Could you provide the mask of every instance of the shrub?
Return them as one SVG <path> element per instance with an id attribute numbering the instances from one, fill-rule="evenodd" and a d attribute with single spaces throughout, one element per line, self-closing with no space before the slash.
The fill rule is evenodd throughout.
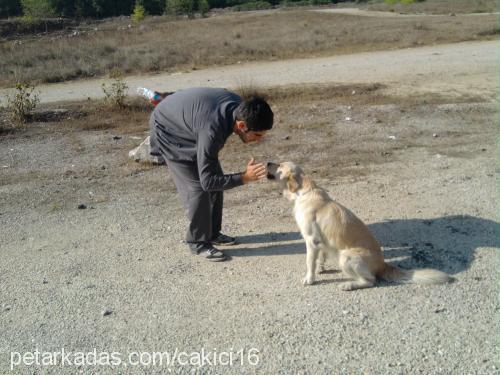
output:
<path id="1" fill-rule="evenodd" d="M 238 11 L 243 11 L 256 10 L 267 9 L 272 8 L 272 6 L 269 2 L 261 0 L 256 0 L 258 1 L 252 1 L 235 6 L 234 9 Z"/>
<path id="2" fill-rule="evenodd" d="M 124 81 L 122 72 L 118 69 L 113 69 L 110 74 L 110 78 L 113 80 L 109 86 L 102 82 L 102 89 L 104 93 L 105 97 L 105 101 L 109 104 L 113 106 L 121 108 L 125 107 L 125 103 L 126 93 L 128 87 Z"/>
<path id="3" fill-rule="evenodd" d="M 201 15 L 204 16 L 207 14 L 210 8 L 208 1 L 209 0 L 198 0 L 198 10 Z"/>
<path id="4" fill-rule="evenodd" d="M 145 7 L 139 2 L 136 2 L 133 12 L 132 16 L 131 17 L 133 21 L 138 23 L 144 20 L 144 19 L 146 15 Z"/>
<path id="5" fill-rule="evenodd" d="M 11 120 L 14 124 L 19 125 L 26 123 L 29 119 L 32 111 L 36 108 L 40 101 L 39 94 L 35 92 L 35 86 L 28 83 L 17 83 L 15 87 L 16 91 L 13 97 L 8 97 L 7 108 L 6 106 L 7 112 Z"/>
<path id="6" fill-rule="evenodd" d="M 55 10 L 52 4 L 49 0 L 21 0 L 22 7 L 24 16 L 29 19 L 33 19 L 46 18 L 55 16 Z"/>
<path id="7" fill-rule="evenodd" d="M 166 0 L 166 7 L 165 11 L 167 14 L 178 15 L 186 15 L 191 18 L 193 18 L 197 12 L 203 15 L 207 13 L 209 9 L 209 5 L 208 0 Z"/>
<path id="8" fill-rule="evenodd" d="M 194 1 L 192 0 L 166 0 L 166 12 L 167 14 L 178 15 L 182 15 L 184 14 L 189 16 L 194 15 Z"/>

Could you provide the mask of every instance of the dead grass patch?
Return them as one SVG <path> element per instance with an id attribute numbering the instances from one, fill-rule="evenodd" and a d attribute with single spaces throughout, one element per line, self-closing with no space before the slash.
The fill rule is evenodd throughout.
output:
<path id="1" fill-rule="evenodd" d="M 176 20 L 166 17 L 149 17 L 139 25 L 133 24 L 127 19 L 116 19 L 82 26 L 77 30 L 68 30 L 45 35 L 22 37 L 15 40 L 0 40 L 0 86 L 8 86 L 19 80 L 34 82 L 57 82 L 83 77 L 103 76 L 116 67 L 126 74 L 149 72 L 189 70 L 218 65 L 232 64 L 241 61 L 255 61 L 331 55 L 396 48 L 403 48 L 421 45 L 493 38 L 491 32 L 496 26 L 496 16 L 468 17 L 464 16 L 420 17 L 417 21 L 412 18 L 390 18 L 362 17 L 297 10 L 278 10 L 269 12 L 233 13 L 219 14 L 209 18 L 190 20 Z"/>
<path id="2" fill-rule="evenodd" d="M 276 114 L 276 126 L 260 145 L 245 146 L 237 137 L 231 137 L 221 153 L 224 167 L 229 171 L 239 171 L 252 156 L 264 161 L 277 161 L 292 160 L 303 165 L 317 177 L 337 177 L 361 178 L 369 173 L 378 165 L 395 161 L 403 151 L 414 148 L 426 148 L 435 153 L 472 157 L 457 151 L 457 147 L 473 141 L 480 145 L 483 133 L 469 133 L 463 129 L 444 129 L 436 139 L 432 135 L 433 118 L 428 120 L 430 124 L 418 122 L 410 126 L 401 126 L 404 122 L 415 121 L 441 105 L 451 104 L 450 116 L 456 103 L 478 103 L 490 101 L 490 99 L 470 96 L 449 96 L 436 94 L 402 97 L 387 95 L 385 86 L 380 84 L 352 85 L 302 85 L 269 88 L 260 90 L 269 100 Z M 133 141 L 127 134 L 145 136 L 152 107 L 145 100 L 133 99 L 122 109 L 106 106 L 100 101 L 88 101 L 81 103 L 67 103 L 64 107 L 70 113 L 79 113 L 84 115 L 45 123 L 43 127 L 35 125 L 5 136 L 10 138 L 20 136 L 33 137 L 60 134 L 68 137 L 68 143 L 76 155 L 88 160 L 88 153 L 96 154 L 89 159 L 102 163 L 105 154 L 110 163 L 88 165 L 82 171 L 25 172 L 17 173 L 10 169 L 3 171 L 2 184 L 22 183 L 33 179 L 46 180 L 65 180 L 74 184 L 92 184 L 105 179 L 136 177 L 157 168 L 152 164 L 135 163 L 127 158 L 128 151 L 137 145 L 140 140 Z M 91 132 L 96 132 L 96 139 L 103 139 L 98 133 L 103 133 L 108 140 L 90 148 L 87 140 Z M 470 120 L 480 124 L 484 112 L 466 112 Z M 397 134 L 397 141 L 392 141 L 388 136 Z"/>
<path id="3" fill-rule="evenodd" d="M 67 105 L 71 112 L 79 115 L 69 119 L 72 121 L 63 121 L 58 124 L 59 128 L 64 128 L 72 130 L 95 131 L 116 130 L 124 134 L 131 134 L 147 130 L 149 117 L 153 108 L 147 101 L 140 98 L 126 98 L 123 108 L 109 105 L 103 100 L 90 100 L 83 103 L 68 103 Z"/>
<path id="4" fill-rule="evenodd" d="M 366 9 L 380 11 L 391 11 L 406 14 L 457 14 L 480 13 L 488 13 L 495 12 L 497 8 L 496 0 L 429 0 L 421 2 L 415 2 L 412 4 L 405 5 L 400 3 L 391 5 L 383 2 L 365 5 Z"/>

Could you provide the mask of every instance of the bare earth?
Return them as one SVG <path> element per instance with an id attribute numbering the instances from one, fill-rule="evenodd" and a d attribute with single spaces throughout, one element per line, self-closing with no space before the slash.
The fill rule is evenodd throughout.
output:
<path id="1" fill-rule="evenodd" d="M 495 142 L 498 133 L 496 63 L 497 41 L 445 45 L 316 59 L 241 65 L 174 75 L 128 78 L 129 85 L 171 90 L 196 85 L 236 87 L 246 85 L 343 84 L 343 89 L 332 95 L 275 99 L 276 127 L 267 141 L 252 148 L 232 139 L 223 151 L 222 162 L 227 172 L 241 170 L 251 155 L 262 161 L 295 160 L 338 200 L 366 222 L 384 247 L 387 260 L 404 268 L 433 267 L 449 273 L 457 280 L 449 285 L 431 286 L 380 284 L 373 289 L 341 292 L 342 276 L 331 267 L 316 286 L 304 287 L 299 283 L 305 271 L 305 248 L 292 218 L 291 207 L 272 183 L 262 182 L 226 192 L 224 232 L 240 237 L 241 244 L 227 251 L 233 259 L 222 264 L 207 263 L 189 254 L 183 242 L 186 220 L 165 167 L 141 167 L 127 160 L 127 152 L 143 139 L 147 112 L 135 131 L 66 129 L 55 123 L 42 123 L 28 130 L 0 135 L 0 373 L 9 373 L 11 352 L 76 352 L 119 353 L 120 365 L 14 366 L 13 374 L 92 374 L 237 373 L 300 374 L 497 374 L 498 368 L 495 318 L 498 314 L 496 217 Z M 99 97 L 101 80 L 43 86 L 43 102 Z M 154 353 L 187 352 L 168 366 L 164 357 L 163 365 L 133 366 L 127 359 L 136 352 Z M 199 368 L 191 352 L 211 352 L 210 362 Z M 213 353 L 220 355 L 214 365 Z"/>

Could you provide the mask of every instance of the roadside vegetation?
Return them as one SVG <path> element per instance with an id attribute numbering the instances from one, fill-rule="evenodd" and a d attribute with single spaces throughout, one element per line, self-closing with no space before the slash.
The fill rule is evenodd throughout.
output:
<path id="1" fill-rule="evenodd" d="M 17 83 L 15 92 L 7 99 L 6 111 L 11 123 L 15 126 L 20 126 L 26 123 L 30 120 L 32 112 L 38 105 L 40 101 L 39 98 L 39 94 L 34 86 L 28 83 Z"/>

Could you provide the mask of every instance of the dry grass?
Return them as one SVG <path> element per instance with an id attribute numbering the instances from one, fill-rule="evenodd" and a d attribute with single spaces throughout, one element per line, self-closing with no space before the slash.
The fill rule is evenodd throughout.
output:
<path id="1" fill-rule="evenodd" d="M 402 125 L 409 118 L 419 119 L 439 104 L 483 102 L 491 98 L 463 96 L 450 97 L 437 94 L 411 97 L 388 96 L 385 92 L 385 87 L 379 84 L 353 85 L 301 85 L 258 90 L 269 99 L 275 113 L 276 125 L 262 144 L 247 147 L 236 137 L 231 137 L 221 153 L 224 167 L 233 171 L 240 170 L 252 155 L 261 160 L 292 160 L 307 167 L 316 178 L 331 177 L 333 169 L 336 178 L 359 178 L 369 173 L 375 165 L 392 162 L 401 150 L 416 147 L 435 148 L 434 153 L 449 154 L 457 153 L 457 145 L 466 145 L 476 138 L 479 145 L 484 134 L 452 127 L 441 130 L 439 138 L 432 138 L 432 132 L 436 132 L 434 120 L 415 126 Z M 115 178 L 122 182 L 122 178 L 135 177 L 155 168 L 152 164 L 139 164 L 127 159 L 127 153 L 143 139 L 148 129 L 148 121 L 152 108 L 145 100 L 129 99 L 123 109 L 107 106 L 101 101 L 59 104 L 57 108 L 64 107 L 67 111 L 65 116 L 47 116 L 46 121 L 28 124 L 25 128 L 0 134 L 0 141 L 12 142 L 18 139 L 38 139 L 42 143 L 47 139 L 64 139 L 75 159 L 93 161 L 88 165 L 74 171 L 58 167 L 48 170 L 19 171 L 15 169 L 1 170 L 1 185 L 39 180 L 65 180 L 77 185 L 84 183 L 89 186 L 106 178 Z M 469 112 L 460 114 L 481 125 L 490 114 Z M 390 134 L 398 134 L 398 142 L 387 141 Z M 42 109 L 48 113 L 57 107 L 46 106 Z M 460 151 L 460 158 L 469 156 Z M 105 142 L 94 142 L 105 137 Z"/>
<path id="2" fill-rule="evenodd" d="M 407 14 L 415 13 L 438 14 L 448 14 L 452 13 L 456 14 L 473 13 L 488 13 L 498 11 L 498 3 L 494 0 L 429 0 L 421 2 L 415 2 L 412 4 L 405 5 L 400 3 L 392 5 L 386 4 L 382 2 L 368 5 L 365 7 L 370 10 L 385 11 L 390 11 Z"/>
<path id="3" fill-rule="evenodd" d="M 127 17 L 88 25 L 81 25 L 78 30 L 70 30 L 0 42 L 0 86 L 10 86 L 17 80 L 25 80 L 33 82 L 51 82 L 105 75 L 113 68 L 117 67 L 127 74 L 145 72 L 187 70 L 246 61 L 268 60 L 338 54 L 469 40 L 495 38 L 497 28 L 495 16 L 470 17 L 464 16 L 449 17 L 385 18 L 357 17 L 296 10 L 282 10 L 250 13 L 233 13 L 216 15 L 210 18 L 191 20 L 176 20 L 166 17 L 151 17 L 139 25 L 133 24 Z"/>
<path id="4" fill-rule="evenodd" d="M 421 143 L 423 130 L 416 127 L 400 129 L 401 119 L 426 108 L 432 108 L 438 105 L 468 103 L 482 103 L 491 99 L 480 97 L 468 96 L 452 97 L 438 94 L 434 94 L 405 97 L 387 95 L 384 91 L 384 86 L 380 84 L 355 85 L 326 85 L 277 87 L 262 91 L 268 98 L 276 114 L 276 126 L 263 143 L 252 148 L 252 153 L 261 159 L 278 161 L 291 160 L 307 166 L 317 178 L 331 175 L 333 168 L 337 177 L 357 178 L 369 174 L 373 165 L 391 162 L 400 150 L 416 147 L 430 147 Z M 245 164 L 248 154 L 242 150 L 241 142 L 233 136 L 223 150 L 235 168 Z M 442 134 L 442 138 L 433 140 L 439 152 L 454 148 L 458 141 L 455 137 Z M 394 132 L 405 135 L 397 142 L 387 142 L 388 136 Z M 468 137 L 464 132 L 456 133 L 460 137 Z"/>

